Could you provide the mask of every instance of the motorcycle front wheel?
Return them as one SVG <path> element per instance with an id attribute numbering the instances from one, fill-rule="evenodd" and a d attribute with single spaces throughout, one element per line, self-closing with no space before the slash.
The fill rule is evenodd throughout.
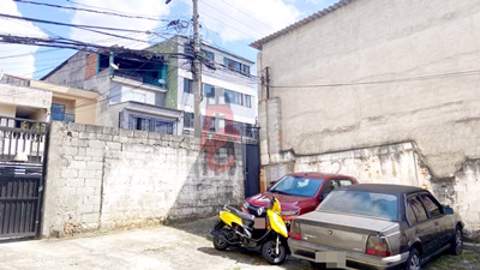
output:
<path id="1" fill-rule="evenodd" d="M 279 265 L 283 263 L 286 259 L 287 253 L 285 244 L 281 240 L 279 243 L 278 249 L 277 251 L 276 243 L 277 243 L 276 239 L 271 239 L 273 240 L 269 240 L 263 244 L 262 249 L 262 255 L 267 262 L 273 265 Z"/>

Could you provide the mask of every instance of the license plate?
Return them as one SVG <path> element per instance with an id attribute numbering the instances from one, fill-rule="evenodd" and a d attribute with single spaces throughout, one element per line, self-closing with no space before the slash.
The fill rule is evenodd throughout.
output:
<path id="1" fill-rule="evenodd" d="M 345 268 L 346 266 L 346 253 L 344 252 L 336 252 L 327 251 L 323 252 L 316 252 L 316 262 L 321 263 L 325 263 L 327 264 L 327 268 Z"/>
<path id="2" fill-rule="evenodd" d="M 265 229 L 266 227 L 266 220 L 267 219 L 263 218 L 256 217 L 254 221 L 254 228 L 257 229 Z"/>

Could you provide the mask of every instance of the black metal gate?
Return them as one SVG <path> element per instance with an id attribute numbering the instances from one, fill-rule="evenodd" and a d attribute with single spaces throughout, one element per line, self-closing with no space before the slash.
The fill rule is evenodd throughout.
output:
<path id="1" fill-rule="evenodd" d="M 245 162 L 244 168 L 245 172 L 245 197 L 249 197 L 259 193 L 260 191 L 259 175 L 260 173 L 260 159 L 259 144 L 244 144 L 244 154 L 245 158 L 244 162 Z"/>
<path id="2" fill-rule="evenodd" d="M 0 240 L 33 237 L 37 236 L 39 228 L 40 218 L 40 210 L 42 195 L 43 180 L 42 173 L 42 167 L 33 165 L 29 166 L 21 166 L 17 164 L 0 165 Z"/>
<path id="3" fill-rule="evenodd" d="M 35 237 L 39 234 L 41 211 L 43 183 L 43 170 L 45 159 L 45 152 L 48 135 L 48 124 L 41 122 L 24 119 L 0 117 L 0 240 L 10 240 L 14 239 Z"/>

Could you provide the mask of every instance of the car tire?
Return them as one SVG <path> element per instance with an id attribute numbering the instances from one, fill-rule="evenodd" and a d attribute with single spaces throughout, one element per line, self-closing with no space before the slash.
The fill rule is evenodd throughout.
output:
<path id="1" fill-rule="evenodd" d="M 270 264 L 275 265 L 279 265 L 283 263 L 286 259 L 287 254 L 287 250 L 285 245 L 282 241 L 279 247 L 279 252 L 277 255 L 275 251 L 276 245 L 276 241 L 274 240 L 269 240 L 263 244 L 262 249 L 262 255 L 265 260 Z"/>
<path id="2" fill-rule="evenodd" d="M 315 270 L 326 270 L 327 268 L 326 269 L 326 264 L 324 263 L 318 263 L 310 262 L 311 266 L 312 269 Z"/>
<path id="3" fill-rule="evenodd" d="M 412 248 L 412 250 L 411 250 L 404 269 L 407 270 L 421 270 L 422 267 L 421 266 L 422 263 L 420 253 L 416 248 Z"/>
<path id="4" fill-rule="evenodd" d="M 459 227 L 457 227 L 455 231 L 455 234 L 452 240 L 451 241 L 450 253 L 453 255 L 458 256 L 462 254 L 463 250 L 463 232 L 461 228 Z"/>

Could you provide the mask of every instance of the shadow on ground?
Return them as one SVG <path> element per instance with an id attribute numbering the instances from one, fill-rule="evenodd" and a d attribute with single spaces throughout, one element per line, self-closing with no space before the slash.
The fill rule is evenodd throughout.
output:
<path id="1" fill-rule="evenodd" d="M 187 222 L 183 222 L 167 225 L 173 228 L 181 230 L 186 232 L 192 234 L 209 239 L 210 239 L 210 234 L 209 236 L 210 231 L 214 226 L 218 219 L 215 215 L 212 217 L 203 219 L 199 219 L 194 221 Z"/>
<path id="2" fill-rule="evenodd" d="M 218 251 L 212 247 L 201 247 L 196 250 L 211 256 L 216 256 L 228 259 L 236 262 L 237 263 L 250 265 L 255 266 L 269 266 L 269 264 L 262 258 L 260 254 L 254 251 L 250 251 L 245 249 L 237 248 L 233 248 L 226 251 Z M 290 257 L 285 264 L 278 267 L 288 270 L 294 270 L 311 269 L 309 263 L 295 259 Z"/>
<path id="3" fill-rule="evenodd" d="M 425 266 L 425 270 L 480 270 L 480 248 L 469 248 L 460 256 L 454 256 L 443 254 L 437 257 Z M 207 245 L 197 248 L 198 251 L 210 256 L 214 256 L 224 258 L 242 264 L 254 266 L 266 267 L 269 265 L 263 259 L 259 253 L 240 248 L 234 248 L 227 251 L 218 251 L 214 249 L 210 241 L 209 241 Z M 201 219 L 194 221 L 168 225 L 171 227 L 206 239 L 211 240 L 209 233 L 217 221 L 217 217 L 209 217 L 211 218 Z M 279 268 L 289 270 L 296 270 L 311 269 L 308 262 L 290 257 L 289 258 L 286 263 Z"/>

